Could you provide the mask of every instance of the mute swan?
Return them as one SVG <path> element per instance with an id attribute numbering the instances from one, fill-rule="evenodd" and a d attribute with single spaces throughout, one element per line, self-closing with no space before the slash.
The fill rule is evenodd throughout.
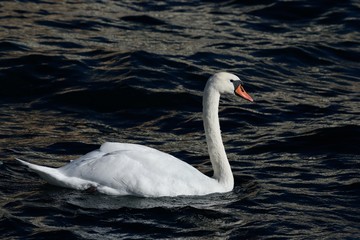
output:
<path id="1" fill-rule="evenodd" d="M 147 197 L 190 195 L 204 195 L 232 191 L 234 184 L 234 180 L 230 165 L 226 155 L 221 135 L 218 113 L 220 94 L 234 94 L 252 102 L 253 100 L 245 91 L 241 80 L 235 75 L 224 72 L 219 72 L 210 77 L 204 89 L 203 102 L 203 120 L 210 159 L 214 173 L 213 177 L 209 177 L 203 174 L 195 168 L 173 156 L 150 147 L 134 144 L 107 142 L 101 145 L 100 149 L 91 152 L 59 168 L 52 168 L 33 164 L 17 159 L 21 163 L 29 168 L 49 183 L 54 185 L 81 190 L 94 189 L 102 193 L 116 195 L 131 195 Z"/>

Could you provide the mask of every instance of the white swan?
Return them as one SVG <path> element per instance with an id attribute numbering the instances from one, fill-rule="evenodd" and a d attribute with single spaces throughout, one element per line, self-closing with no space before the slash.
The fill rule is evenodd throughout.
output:
<path id="1" fill-rule="evenodd" d="M 116 195 L 131 195 L 149 197 L 188 195 L 204 195 L 232 191 L 234 184 L 233 176 L 222 141 L 218 113 L 220 94 L 234 94 L 240 96 L 249 101 L 254 101 L 245 91 L 239 78 L 235 75 L 229 73 L 221 72 L 210 77 L 205 87 L 203 99 L 203 118 L 208 150 L 214 173 L 213 177 L 208 177 L 190 165 L 168 154 L 149 147 L 135 144 L 105 142 L 98 150 L 91 152 L 57 169 L 33 164 L 17 159 L 49 183 L 54 185 L 81 190 L 94 189 L 102 193 Z"/>

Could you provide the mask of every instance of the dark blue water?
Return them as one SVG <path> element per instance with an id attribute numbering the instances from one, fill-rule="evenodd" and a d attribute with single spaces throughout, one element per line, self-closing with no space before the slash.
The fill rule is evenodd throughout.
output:
<path id="1" fill-rule="evenodd" d="M 360 46 L 360 5 L 358 1 L 277 1 L 264 0 L 260 1 L 152 1 L 0 1 L 0 239 L 148 239 L 152 238 L 298 239 L 355 239 L 360 237 Z M 245 87 L 255 100 L 253 104 L 226 97 L 221 102 L 220 113 L 223 139 L 235 176 L 235 188 L 233 192 L 202 197 L 152 198 L 117 197 L 59 188 L 48 185 L 14 161 L 15 156 L 40 164 L 58 167 L 108 141 L 131 142 L 151 146 L 170 153 L 207 172 L 211 172 L 201 120 L 201 96 L 207 77 L 218 71 L 234 72 L 246 83 Z"/>

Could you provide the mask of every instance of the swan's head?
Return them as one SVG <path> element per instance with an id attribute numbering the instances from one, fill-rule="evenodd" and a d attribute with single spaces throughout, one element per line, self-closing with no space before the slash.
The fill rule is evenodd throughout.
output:
<path id="1" fill-rule="evenodd" d="M 234 94 L 243 98 L 251 102 L 253 102 L 253 100 L 251 96 L 244 90 L 243 83 L 238 76 L 235 75 L 230 73 L 225 72 L 221 72 L 213 75 L 208 81 L 211 85 L 213 87 L 221 94 Z"/>

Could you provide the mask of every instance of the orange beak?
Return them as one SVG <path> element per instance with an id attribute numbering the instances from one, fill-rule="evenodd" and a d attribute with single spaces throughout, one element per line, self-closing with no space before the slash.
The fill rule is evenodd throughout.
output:
<path id="1" fill-rule="evenodd" d="M 250 95 L 245 91 L 242 85 L 239 85 L 235 90 L 236 95 L 237 95 L 251 102 L 253 102 L 254 101 Z"/>

